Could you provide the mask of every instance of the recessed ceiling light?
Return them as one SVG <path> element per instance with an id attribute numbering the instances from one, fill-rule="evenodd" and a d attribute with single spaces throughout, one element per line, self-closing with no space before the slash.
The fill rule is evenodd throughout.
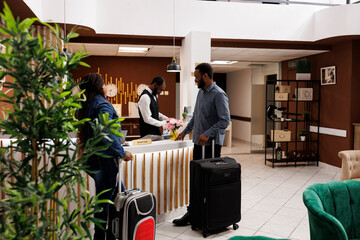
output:
<path id="1" fill-rule="evenodd" d="M 118 52 L 123 52 L 138 53 L 145 53 L 149 51 L 149 48 L 143 47 L 119 47 L 118 50 Z"/>
<path id="2" fill-rule="evenodd" d="M 211 64 L 233 64 L 239 62 L 237 61 L 228 61 L 218 60 L 214 60 L 216 61 L 212 61 Z"/>

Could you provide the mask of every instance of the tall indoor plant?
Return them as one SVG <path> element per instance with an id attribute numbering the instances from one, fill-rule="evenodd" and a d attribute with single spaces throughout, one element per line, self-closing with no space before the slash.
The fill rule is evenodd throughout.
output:
<path id="1" fill-rule="evenodd" d="M 1 189 L 5 194 L 5 199 L 0 200 L 0 239 L 75 239 L 92 238 L 88 227 L 92 221 L 96 224 L 100 221 L 93 218 L 93 213 L 100 210 L 95 204 L 101 202 L 95 197 L 91 197 L 85 186 L 86 179 L 82 174 L 86 167 L 86 160 L 92 155 L 104 150 L 107 146 L 97 146 L 100 140 L 107 137 L 105 132 L 111 129 L 114 134 L 119 127 L 115 120 L 108 121 L 107 116 L 102 114 L 99 121 L 91 122 L 95 137 L 86 142 L 84 155 L 79 154 L 79 147 L 71 140 L 70 133 L 77 130 L 89 118 L 78 122 L 75 117 L 77 109 L 81 107 L 80 102 L 84 100 L 83 92 L 73 94 L 73 90 L 77 85 L 69 71 L 80 65 L 87 65 L 80 60 L 88 55 L 80 52 L 69 54 L 64 54 L 62 46 L 52 43 L 44 44 L 42 36 L 33 37 L 31 27 L 38 19 L 34 18 L 20 21 L 14 18 L 8 6 L 4 4 L 4 12 L 0 14 L 3 26 L 0 26 L 1 42 L 6 48 L 6 53 L 0 54 L 0 66 L 6 70 L 0 72 L 0 78 L 8 76 L 12 79 L 6 82 L 6 87 L 12 89 L 12 95 L 0 94 L 0 103 L 9 103 L 12 109 L 7 109 L 4 120 L 0 121 L 0 135 L 6 135 L 13 139 L 12 151 L 19 154 L 11 154 L 10 147 L 5 147 L 0 150 L 1 178 Z M 52 26 L 42 23 L 47 26 L 58 44 L 62 40 L 64 44 L 77 35 L 74 31 L 63 37 L 58 26 Z M 73 209 L 68 208 L 70 203 L 78 201 L 76 191 L 79 184 L 84 205 Z M 65 189 L 66 194 L 60 194 L 59 189 Z"/>

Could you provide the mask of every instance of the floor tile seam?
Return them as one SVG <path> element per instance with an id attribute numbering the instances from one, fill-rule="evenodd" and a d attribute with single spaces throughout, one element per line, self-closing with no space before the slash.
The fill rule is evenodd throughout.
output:
<path id="1" fill-rule="evenodd" d="M 263 236 L 261 235 L 255 235 L 256 233 L 261 232 L 271 234 L 276 235 L 280 237 L 285 237 L 287 236 L 280 235 L 273 233 L 261 230 L 260 232 L 260 230 L 263 226 L 262 225 L 259 229 L 259 230 L 257 230 L 254 234 L 253 236 Z"/>
<path id="2" fill-rule="evenodd" d="M 303 184 L 304 185 L 300 187 L 299 190 L 294 193 L 289 199 L 285 204 L 284 202 L 284 206 L 292 199 L 303 186 L 305 186 L 305 185 L 309 180 L 310 182 L 311 177 L 308 181 Z M 316 173 L 315 172 L 313 176 L 316 175 L 317 172 L 321 170 L 319 169 Z M 298 223 L 300 224 L 302 220 Z M 307 215 L 303 216 L 306 217 L 306 216 Z M 296 229 L 295 227 L 294 231 Z"/>
<path id="3" fill-rule="evenodd" d="M 308 184 L 314 176 L 318 174 L 317 173 L 322 169 L 319 168 L 312 176 L 312 177 L 308 179 L 309 180 L 305 182 L 299 189 L 295 194 L 301 189 L 305 186 L 306 186 L 307 182 Z"/>
<path id="4" fill-rule="evenodd" d="M 306 215 L 305 215 L 294 229 L 289 235 L 288 238 L 290 238 L 290 237 L 297 229 L 300 225 L 304 219 L 305 217 L 306 219 Z"/>
<path id="5" fill-rule="evenodd" d="M 190 229 L 192 228 L 188 228 L 186 229 L 182 232 L 175 236 L 175 237 L 167 235 L 161 233 L 159 234 L 170 238 L 177 239 L 177 237 L 178 237 Z M 171 225 L 174 227 L 175 227 L 177 226 Z M 170 224 L 169 226 L 171 226 Z"/>
<path id="6" fill-rule="evenodd" d="M 258 230 L 260 230 L 265 224 L 271 220 L 273 216 L 275 216 L 284 206 L 285 208 L 285 206 L 288 201 L 287 201 L 282 205 L 281 206 L 275 213 L 274 213 L 272 217 L 267 220 Z M 262 198 L 259 202 L 262 200 L 263 200 Z M 301 169 L 297 170 L 300 171 L 300 170 Z M 268 196 L 270 194 L 269 192 Z M 289 178 L 291 177 L 290 175 Z M 286 181 L 285 179 L 284 182 Z M 264 197 L 265 198 L 267 195 Z"/>
<path id="7" fill-rule="evenodd" d="M 245 191 L 244 194 L 249 191 L 250 191 L 250 189 L 251 189 L 257 186 L 265 181 L 266 181 L 267 178 L 264 179 L 260 182 L 259 182 L 255 185 L 250 188 L 249 188 L 249 190 Z M 270 177 L 272 176 L 277 173 L 275 172 L 271 175 L 267 177 Z M 265 197 L 271 193 L 270 191 L 269 193 L 264 196 Z M 279 185 L 276 186 L 276 187 L 277 188 Z M 253 174 L 249 175 L 250 176 Z"/>

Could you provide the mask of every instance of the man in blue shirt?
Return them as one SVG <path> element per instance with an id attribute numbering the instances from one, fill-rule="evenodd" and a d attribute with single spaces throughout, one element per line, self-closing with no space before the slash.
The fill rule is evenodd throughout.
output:
<path id="1" fill-rule="evenodd" d="M 186 134 L 190 133 L 193 129 L 193 139 L 194 145 L 193 160 L 198 160 L 202 158 L 202 145 L 205 145 L 205 158 L 212 158 L 212 140 L 215 140 L 214 157 L 220 157 L 225 134 L 225 130 L 228 126 L 230 122 L 230 113 L 227 94 L 218 86 L 217 86 L 213 79 L 213 70 L 210 64 L 206 63 L 200 63 L 195 69 L 195 82 L 200 90 L 199 90 L 196 101 L 193 116 L 187 126 L 182 133 L 180 133 L 176 140 L 183 140 Z M 189 211 L 182 218 L 173 220 L 173 224 L 180 226 L 183 226 L 189 224 Z"/>

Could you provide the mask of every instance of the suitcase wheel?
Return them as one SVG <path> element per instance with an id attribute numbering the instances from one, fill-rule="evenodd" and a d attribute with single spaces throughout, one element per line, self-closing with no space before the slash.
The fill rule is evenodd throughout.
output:
<path id="1" fill-rule="evenodd" d="M 209 236 L 210 234 L 206 231 L 204 229 L 203 234 L 204 239 L 205 238 Z"/>
<path id="2" fill-rule="evenodd" d="M 239 228 L 239 225 L 235 223 L 234 225 L 233 223 L 233 229 L 236 230 Z"/>

